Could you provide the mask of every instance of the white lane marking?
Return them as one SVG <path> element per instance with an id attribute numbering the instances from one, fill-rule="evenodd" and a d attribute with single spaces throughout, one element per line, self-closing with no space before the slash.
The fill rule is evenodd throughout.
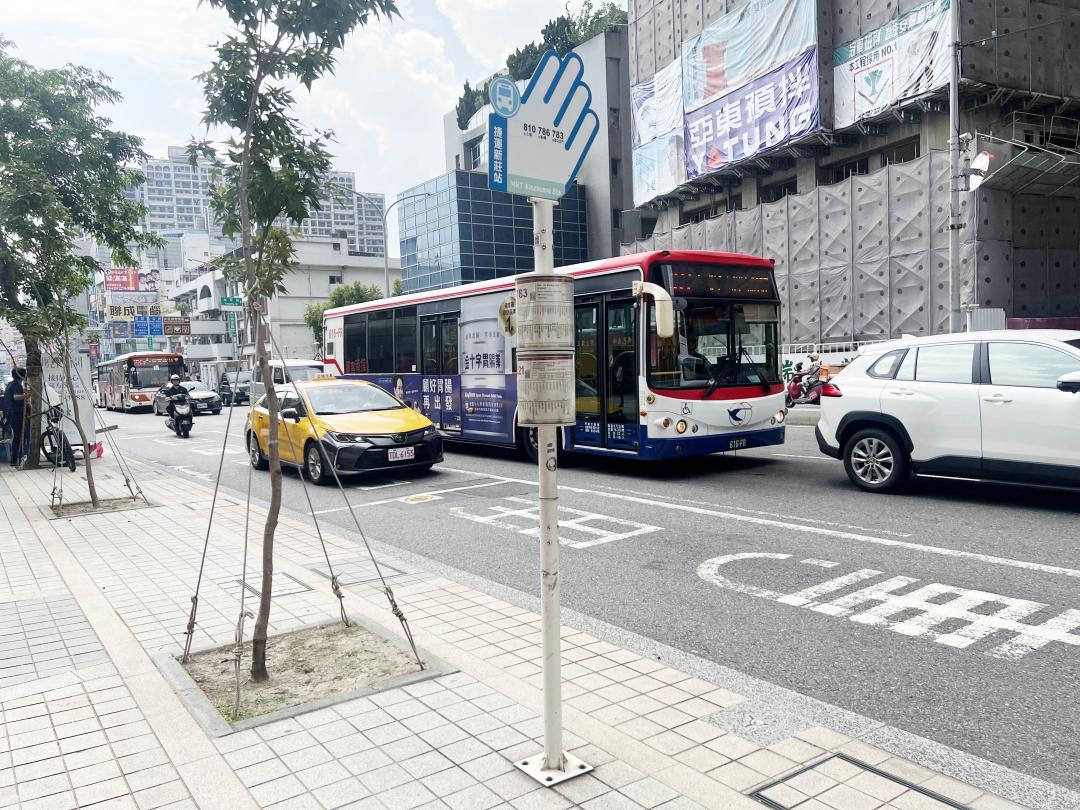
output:
<path id="1" fill-rule="evenodd" d="M 582 549 L 659 531 L 662 528 L 595 513 L 560 507 L 559 514 L 560 545 Z M 476 514 L 467 511 L 465 507 L 452 507 L 450 511 L 454 515 L 477 523 L 510 530 L 526 536 L 539 537 L 540 531 L 539 505 L 527 498 L 507 497 L 506 501 L 524 505 L 524 508 L 515 509 L 498 505 L 488 507 L 488 514 Z M 606 524 L 622 530 L 615 531 L 595 524 Z M 573 515 L 570 519 L 561 519 L 566 515 Z M 584 539 L 574 539 L 579 535 L 584 535 Z"/>
<path id="2" fill-rule="evenodd" d="M 440 495 L 455 492 L 501 485 L 507 482 L 501 480 L 496 480 L 478 484 L 428 491 L 415 494 L 419 495 Z M 414 496 L 402 496 L 373 501 L 352 504 L 352 508 L 356 508 L 376 506 L 397 502 L 405 502 L 406 498 Z M 335 508 L 319 510 L 309 514 L 319 515 L 349 510 L 349 505 Z"/>
<path id="3" fill-rule="evenodd" d="M 719 587 L 758 598 L 798 607 L 873 627 L 880 627 L 905 636 L 923 638 L 956 649 L 965 649 L 998 633 L 1012 635 L 983 654 L 1012 662 L 1054 642 L 1079 648 L 1080 610 L 1069 609 L 1035 623 L 1022 621 L 1049 607 L 1044 603 L 938 583 L 931 583 L 912 589 L 919 579 L 905 576 L 895 576 L 821 603 L 812 600 L 827 594 L 832 594 L 860 581 L 883 575 L 880 571 L 865 569 L 789 594 L 783 594 L 765 587 L 736 581 L 724 576 L 728 565 L 745 560 L 768 560 L 780 562 L 791 559 L 789 553 L 745 552 L 715 557 L 700 564 L 696 572 L 700 578 Z M 946 632 L 936 631 L 940 625 L 950 625 Z M 976 612 L 986 606 L 990 611 Z"/>
<path id="4" fill-rule="evenodd" d="M 679 503 L 722 509 L 726 509 L 749 514 L 796 521 L 859 531 L 874 531 L 879 534 L 905 538 L 912 537 L 912 533 L 897 532 L 881 529 L 870 529 L 866 527 L 839 522 L 813 519 L 802 516 L 751 509 L 732 504 L 727 504 L 679 498 Z M 623 488 L 616 488 L 599 485 L 597 489 L 623 494 L 635 495 L 650 498 L 671 500 L 672 496 L 660 495 Z M 469 471 L 443 468 L 453 472 L 469 472 Z M 473 473 L 482 475 L 484 473 Z"/>
<path id="5" fill-rule="evenodd" d="M 961 559 L 967 559 L 1000 566 L 1054 574 L 1080 579 L 1080 570 L 959 550 L 855 533 L 799 523 L 793 523 L 697 507 L 686 504 L 674 503 L 591 489 L 559 485 L 560 490 L 642 504 L 651 507 L 658 507 L 792 531 L 920 552 Z M 504 482 L 538 486 L 535 481 L 464 470 L 443 469 L 447 471 L 462 472 L 494 478 Z"/>
<path id="6" fill-rule="evenodd" d="M 801 564 L 805 564 L 825 568 L 831 568 L 836 567 L 840 564 L 833 561 L 823 560 L 812 558 L 801 560 Z"/>
<path id="7" fill-rule="evenodd" d="M 775 452 L 768 455 L 790 458 L 808 460 L 819 462 L 824 462 L 829 463 L 834 461 L 829 458 L 824 458 L 817 456 L 799 454 L 781 453 L 775 453 Z"/>

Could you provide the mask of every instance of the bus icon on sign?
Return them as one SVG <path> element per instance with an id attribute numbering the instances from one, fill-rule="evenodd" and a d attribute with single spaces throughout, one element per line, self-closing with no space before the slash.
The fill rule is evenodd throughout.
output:
<path id="1" fill-rule="evenodd" d="M 505 77 L 499 77 L 492 82 L 489 88 L 489 98 L 493 108 L 500 115 L 507 118 L 512 117 L 519 111 L 521 101 L 520 92 L 516 84 L 511 80 Z"/>

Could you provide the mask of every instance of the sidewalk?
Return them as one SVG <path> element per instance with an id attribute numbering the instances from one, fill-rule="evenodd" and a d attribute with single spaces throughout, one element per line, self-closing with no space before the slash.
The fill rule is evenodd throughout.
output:
<path id="1" fill-rule="evenodd" d="M 38 507 L 49 504 L 52 471 L 0 473 L 0 807 L 34 808 L 364 808 L 394 810 L 419 807 L 467 810 L 583 807 L 588 810 L 797 807 L 801 810 L 938 810 L 951 807 L 1003 810 L 1022 806 L 858 740 L 856 723 L 846 731 L 756 716 L 756 707 L 731 684 L 710 682 L 570 627 L 563 628 L 565 747 L 597 768 L 556 788 L 540 788 L 511 763 L 542 748 L 539 615 L 422 569 L 408 560 L 382 555 L 380 560 L 421 648 L 457 669 L 456 673 L 213 739 L 201 728 L 153 663 L 152 655 L 180 652 L 212 491 L 197 481 L 140 469 L 140 484 L 156 508 L 49 521 Z M 283 514 L 278 534 L 272 633 L 336 618 L 338 609 L 311 525 Z M 195 648 L 231 643 L 238 609 L 244 508 L 234 497 L 220 498 L 200 598 Z M 400 633 L 361 544 L 324 527 L 330 558 L 343 582 L 350 617 Z M 121 479 L 98 466 L 103 498 L 126 494 Z M 1073 795 L 1049 787 L 1038 807 L 1067 806 Z M 85 481 L 67 483 L 68 499 L 85 490 Z M 261 528 L 263 511 L 252 508 L 252 524 Z"/>

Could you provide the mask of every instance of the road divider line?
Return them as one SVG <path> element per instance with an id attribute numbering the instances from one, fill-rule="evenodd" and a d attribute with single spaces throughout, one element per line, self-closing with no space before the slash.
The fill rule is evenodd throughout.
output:
<path id="1" fill-rule="evenodd" d="M 496 480 L 477 484 L 427 491 L 406 496 L 398 496 L 380 500 L 357 503 L 352 504 L 352 508 L 372 507 L 397 502 L 403 502 L 405 498 L 421 496 L 432 496 L 500 485 L 507 482 L 502 480 Z M 307 513 L 309 515 L 323 515 L 348 510 L 350 506 L 344 506 Z"/>
<path id="2" fill-rule="evenodd" d="M 727 520 L 783 529 L 789 531 L 831 537 L 869 544 L 904 549 L 959 559 L 966 559 L 1000 566 L 1060 575 L 1080 579 L 1080 570 L 990 555 L 844 531 L 817 526 L 720 511 L 681 503 L 671 503 L 654 499 L 565 485 L 560 485 L 559 489 L 569 492 L 591 495 L 656 507 L 715 517 Z M 527 484 L 536 487 L 538 482 L 522 479 L 444 467 L 444 471 L 466 473 L 497 479 L 506 483 Z"/>

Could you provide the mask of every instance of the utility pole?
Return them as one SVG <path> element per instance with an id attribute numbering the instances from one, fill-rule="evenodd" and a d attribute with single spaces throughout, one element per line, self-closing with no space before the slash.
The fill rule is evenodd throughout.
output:
<path id="1" fill-rule="evenodd" d="M 383 285 L 384 297 L 390 297 L 391 293 L 389 278 L 388 223 L 388 217 L 390 212 L 397 204 L 411 199 L 424 198 L 434 196 L 428 192 L 424 192 L 399 198 L 385 208 L 383 216 L 383 248 L 384 270 L 384 283 Z M 356 196 L 366 200 L 374 204 L 374 200 L 363 193 L 353 190 L 349 190 Z"/>
<path id="2" fill-rule="evenodd" d="M 949 234 L 949 333 L 956 333 L 962 331 L 960 298 L 961 294 L 961 237 L 960 186 L 962 181 L 960 165 L 960 148 L 959 85 L 962 51 L 960 39 L 959 0 L 950 0 L 950 10 L 953 38 L 950 48 L 951 61 L 949 95 L 950 201 Z"/>

